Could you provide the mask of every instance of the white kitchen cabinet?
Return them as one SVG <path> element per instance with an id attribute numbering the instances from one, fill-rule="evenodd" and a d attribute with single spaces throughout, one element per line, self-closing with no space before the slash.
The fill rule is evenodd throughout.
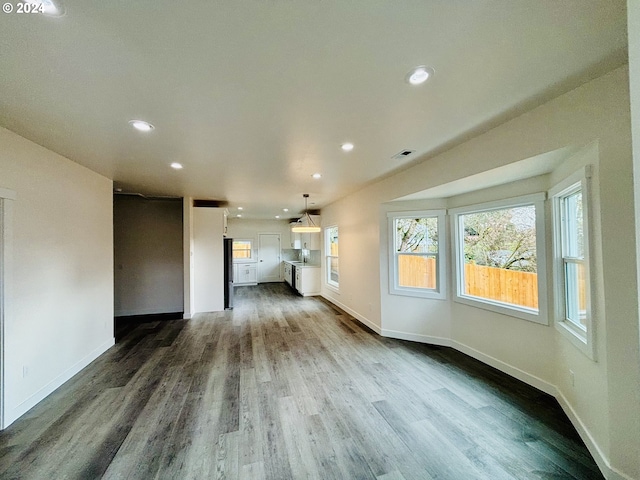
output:
<path id="1" fill-rule="evenodd" d="M 295 267 L 296 277 L 296 283 L 295 281 L 296 288 L 301 295 L 305 296 L 320 295 L 320 267 L 318 266 Z"/>
<path id="2" fill-rule="evenodd" d="M 302 247 L 302 243 L 301 238 L 302 234 L 294 232 L 290 230 L 290 240 L 291 248 L 294 249 L 301 249 Z M 290 223 L 290 228 L 294 226 L 295 224 L 296 223 L 292 223 L 291 225 Z"/>
<path id="3" fill-rule="evenodd" d="M 255 263 L 239 263 L 234 265 L 234 285 L 253 285 L 257 284 L 257 269 Z"/>
<path id="4" fill-rule="evenodd" d="M 321 233 L 301 233 L 302 241 L 302 246 L 299 248 L 304 248 L 310 250 L 321 250 Z"/>
<path id="5" fill-rule="evenodd" d="M 292 277 L 292 266 L 289 262 L 284 262 L 284 279 L 291 287 L 293 278 Z"/>

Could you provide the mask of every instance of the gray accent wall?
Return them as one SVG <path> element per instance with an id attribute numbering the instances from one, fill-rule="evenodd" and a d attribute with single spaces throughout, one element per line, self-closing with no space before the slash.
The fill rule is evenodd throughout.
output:
<path id="1" fill-rule="evenodd" d="M 137 196 L 115 195 L 114 200 L 114 269 L 115 299 L 114 306 L 115 316 L 127 316 L 179 312 L 183 312 L 183 208 L 181 199 L 149 199 Z"/>

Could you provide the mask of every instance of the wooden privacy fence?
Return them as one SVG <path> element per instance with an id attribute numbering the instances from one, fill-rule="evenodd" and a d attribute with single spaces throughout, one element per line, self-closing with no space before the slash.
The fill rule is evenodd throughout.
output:
<path id="1" fill-rule="evenodd" d="M 538 290 L 536 273 L 516 271 L 467 263 L 465 267 L 465 294 L 532 308 L 538 308 Z"/>
<path id="2" fill-rule="evenodd" d="M 516 271 L 467 263 L 465 267 L 465 294 L 480 297 L 531 308 L 538 308 L 538 290 L 536 273 Z M 404 255 L 400 254 L 398 260 L 399 286 L 432 289 L 436 287 L 436 262 L 434 258 L 414 255 Z M 578 274 L 577 294 L 579 313 L 584 314 L 586 307 L 586 286 L 584 266 L 578 265 Z"/>
<path id="3" fill-rule="evenodd" d="M 399 286 L 406 287 L 427 288 L 432 289 L 436 287 L 436 263 L 435 258 L 412 255 L 399 255 L 398 260 Z"/>
<path id="4" fill-rule="evenodd" d="M 517 271 L 484 266 L 467 263 L 465 267 L 465 294 L 494 300 L 526 307 L 538 308 L 537 273 Z M 436 288 L 436 263 L 435 258 L 412 255 L 398 255 L 399 286 L 404 287 L 427 288 Z"/>

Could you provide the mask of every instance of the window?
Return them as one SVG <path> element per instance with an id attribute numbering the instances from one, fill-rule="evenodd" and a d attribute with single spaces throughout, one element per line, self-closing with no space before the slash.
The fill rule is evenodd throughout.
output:
<path id="1" fill-rule="evenodd" d="M 252 260 L 252 240 L 233 240 L 232 247 L 232 255 L 234 260 L 243 261 Z"/>
<path id="2" fill-rule="evenodd" d="M 546 273 L 545 265 L 544 206 L 544 193 L 452 210 L 455 239 L 456 281 L 457 285 L 456 296 L 457 301 L 539 323 L 547 324 L 547 316 L 545 283 Z"/>
<path id="3" fill-rule="evenodd" d="M 325 229 L 325 245 L 326 267 L 326 284 L 337 289 L 339 286 L 339 274 L 338 241 L 338 226 L 332 226 Z"/>
<path id="4" fill-rule="evenodd" d="M 428 298 L 445 298 L 445 267 L 443 259 L 445 255 L 445 242 L 443 237 L 445 217 L 445 211 L 417 211 L 413 212 L 394 212 L 388 213 L 390 238 L 389 239 L 390 253 L 389 257 L 390 287 L 390 293 L 399 295 L 416 296 Z"/>
<path id="5" fill-rule="evenodd" d="M 553 202 L 554 274 L 556 326 L 566 337 L 588 356 L 594 360 L 593 331 L 591 318 L 589 264 L 588 189 L 589 167 L 571 176 L 549 192 Z"/>

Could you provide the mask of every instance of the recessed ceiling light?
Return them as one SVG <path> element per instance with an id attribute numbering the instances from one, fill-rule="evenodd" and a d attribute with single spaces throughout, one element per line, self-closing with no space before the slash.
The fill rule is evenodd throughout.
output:
<path id="1" fill-rule="evenodd" d="M 405 80 L 412 85 L 419 85 L 427 81 L 434 73 L 433 68 L 425 66 L 418 66 L 413 69 L 406 74 Z"/>
<path id="2" fill-rule="evenodd" d="M 319 179 L 323 176 L 319 173 L 315 173 L 311 176 L 315 179 Z"/>
<path id="3" fill-rule="evenodd" d="M 287 208 L 283 208 L 283 212 L 287 212 L 290 210 Z"/>
<path id="4" fill-rule="evenodd" d="M 341 145 L 342 150 L 348 152 L 353 150 L 354 146 L 352 143 L 348 142 Z"/>
<path id="5" fill-rule="evenodd" d="M 147 132 L 152 131 L 155 127 L 151 124 L 145 121 L 141 120 L 132 120 L 128 122 L 130 123 L 129 124 L 136 129 L 143 132 Z"/>
<path id="6" fill-rule="evenodd" d="M 238 210 L 243 210 L 243 207 L 238 207 Z"/>
<path id="7" fill-rule="evenodd" d="M 171 168 L 178 170 L 183 168 L 183 165 L 177 162 L 174 162 L 170 164 Z"/>
<path id="8" fill-rule="evenodd" d="M 241 214 L 237 214 L 236 217 L 240 218 L 243 216 Z"/>
<path id="9" fill-rule="evenodd" d="M 276 215 L 275 218 L 278 219 L 280 218 L 280 215 Z"/>

